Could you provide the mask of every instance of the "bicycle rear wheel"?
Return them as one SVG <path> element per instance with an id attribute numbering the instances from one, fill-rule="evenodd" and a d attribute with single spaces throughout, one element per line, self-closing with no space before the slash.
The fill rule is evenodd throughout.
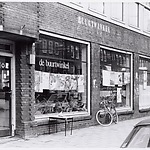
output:
<path id="1" fill-rule="evenodd" d="M 99 124 L 106 127 L 107 126 L 109 126 L 113 121 L 113 117 L 111 113 L 103 109 L 99 110 L 96 114 L 96 119 Z"/>

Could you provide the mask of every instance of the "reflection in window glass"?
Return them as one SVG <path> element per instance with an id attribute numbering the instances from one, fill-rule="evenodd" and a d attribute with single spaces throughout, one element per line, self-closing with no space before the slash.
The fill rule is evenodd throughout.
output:
<path id="1" fill-rule="evenodd" d="M 118 20 L 123 21 L 123 3 L 119 2 L 113 2 L 112 5 L 111 9 L 112 7 L 111 12 L 112 17 Z"/>
<path id="2" fill-rule="evenodd" d="M 87 45 L 70 41 L 64 40 L 57 38 L 44 36 L 40 36 L 40 40 L 45 42 L 39 43 L 38 47 L 40 47 L 36 49 L 36 54 L 35 77 L 35 101 L 36 115 L 64 112 L 68 113 L 73 112 L 87 112 L 87 93 L 86 89 L 87 79 L 86 80 L 87 72 L 87 60 L 86 56 L 87 50 Z M 45 49 L 43 52 L 43 48 Z"/>
<path id="3" fill-rule="evenodd" d="M 131 2 L 129 4 L 129 13 L 128 11 L 129 17 L 129 24 L 133 26 L 138 27 L 138 4 Z"/>
<path id="4" fill-rule="evenodd" d="M 129 54 L 126 54 L 118 52 L 108 50 L 104 49 L 100 49 L 100 70 L 101 76 L 100 91 L 100 95 L 101 99 L 106 99 L 111 98 L 112 94 L 115 95 L 114 100 L 115 105 L 116 103 L 116 107 L 129 107 L 131 106 L 130 97 L 131 79 L 131 58 Z"/>

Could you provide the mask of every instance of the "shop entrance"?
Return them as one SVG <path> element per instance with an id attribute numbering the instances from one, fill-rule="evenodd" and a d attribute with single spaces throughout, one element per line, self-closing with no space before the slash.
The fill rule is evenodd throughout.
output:
<path id="1" fill-rule="evenodd" d="M 8 136 L 11 135 L 11 129 L 12 131 L 11 126 L 11 59 L 10 57 L 0 56 L 0 137 L 4 136 Z"/>

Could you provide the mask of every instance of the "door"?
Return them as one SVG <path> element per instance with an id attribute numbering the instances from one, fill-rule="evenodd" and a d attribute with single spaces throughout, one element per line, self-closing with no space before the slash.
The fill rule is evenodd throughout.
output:
<path id="1" fill-rule="evenodd" d="M 10 57 L 0 56 L 0 137 L 4 136 L 8 136 L 11 135 L 11 71 L 10 73 L 11 69 L 11 59 Z"/>

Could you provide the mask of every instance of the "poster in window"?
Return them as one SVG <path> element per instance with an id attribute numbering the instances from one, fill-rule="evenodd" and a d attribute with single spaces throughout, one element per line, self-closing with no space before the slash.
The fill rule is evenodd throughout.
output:
<path id="1" fill-rule="evenodd" d="M 117 81 L 117 76 L 116 72 L 112 71 L 111 70 L 110 79 L 110 85 L 113 86 L 117 85 L 118 84 Z"/>
<path id="2" fill-rule="evenodd" d="M 77 90 L 77 77 L 78 79 L 77 75 L 71 75 L 71 79 L 70 90 Z"/>
<path id="3" fill-rule="evenodd" d="M 42 91 L 44 89 L 49 89 L 49 73 L 45 72 L 41 72 L 41 87 Z"/>
<path id="4" fill-rule="evenodd" d="M 118 85 L 122 85 L 123 84 L 122 79 L 122 72 L 117 72 L 117 78 L 118 82 L 117 80 L 118 84 Z"/>
<path id="5" fill-rule="evenodd" d="M 122 96 L 121 95 L 121 91 L 122 89 L 121 88 L 117 88 L 117 103 L 121 103 L 122 102 L 121 98 Z"/>
<path id="6" fill-rule="evenodd" d="M 60 83 L 59 79 L 58 74 L 51 73 L 48 75 L 50 76 L 49 79 L 50 79 L 49 82 L 49 89 L 52 90 L 58 90 L 60 85 Z"/>
<path id="7" fill-rule="evenodd" d="M 77 90 L 77 79 L 76 75 L 71 75 L 67 74 L 65 78 L 65 90 Z"/>
<path id="8" fill-rule="evenodd" d="M 35 92 L 39 92 L 40 90 L 40 84 L 41 72 L 39 71 L 35 71 Z"/>
<path id="9" fill-rule="evenodd" d="M 58 86 L 58 90 L 65 90 L 65 76 L 67 75 L 63 74 L 57 74 L 57 78 L 59 81 L 58 80 L 59 85 Z"/>
<path id="10" fill-rule="evenodd" d="M 70 90 L 71 82 L 71 75 L 68 75 L 68 73 L 65 77 L 65 90 L 68 91 Z"/>
<path id="11" fill-rule="evenodd" d="M 103 86 L 110 86 L 110 78 L 111 80 L 110 75 L 110 71 L 104 70 L 102 70 L 103 80 L 102 84 L 103 82 Z"/>
<path id="12" fill-rule="evenodd" d="M 63 90 L 67 91 L 72 90 L 77 90 L 77 77 L 75 75 L 65 74 L 58 74 L 50 73 L 50 77 L 49 88 L 51 90 Z"/>
<path id="13" fill-rule="evenodd" d="M 78 92 L 82 93 L 83 91 L 84 93 L 84 75 L 78 75 Z"/>
<path id="14" fill-rule="evenodd" d="M 130 73 L 128 72 L 124 72 L 124 84 L 129 84 L 130 82 Z"/>
<path id="15" fill-rule="evenodd" d="M 143 83 L 143 89 L 146 89 L 147 85 L 147 71 L 143 71 L 143 80 L 144 78 Z"/>

